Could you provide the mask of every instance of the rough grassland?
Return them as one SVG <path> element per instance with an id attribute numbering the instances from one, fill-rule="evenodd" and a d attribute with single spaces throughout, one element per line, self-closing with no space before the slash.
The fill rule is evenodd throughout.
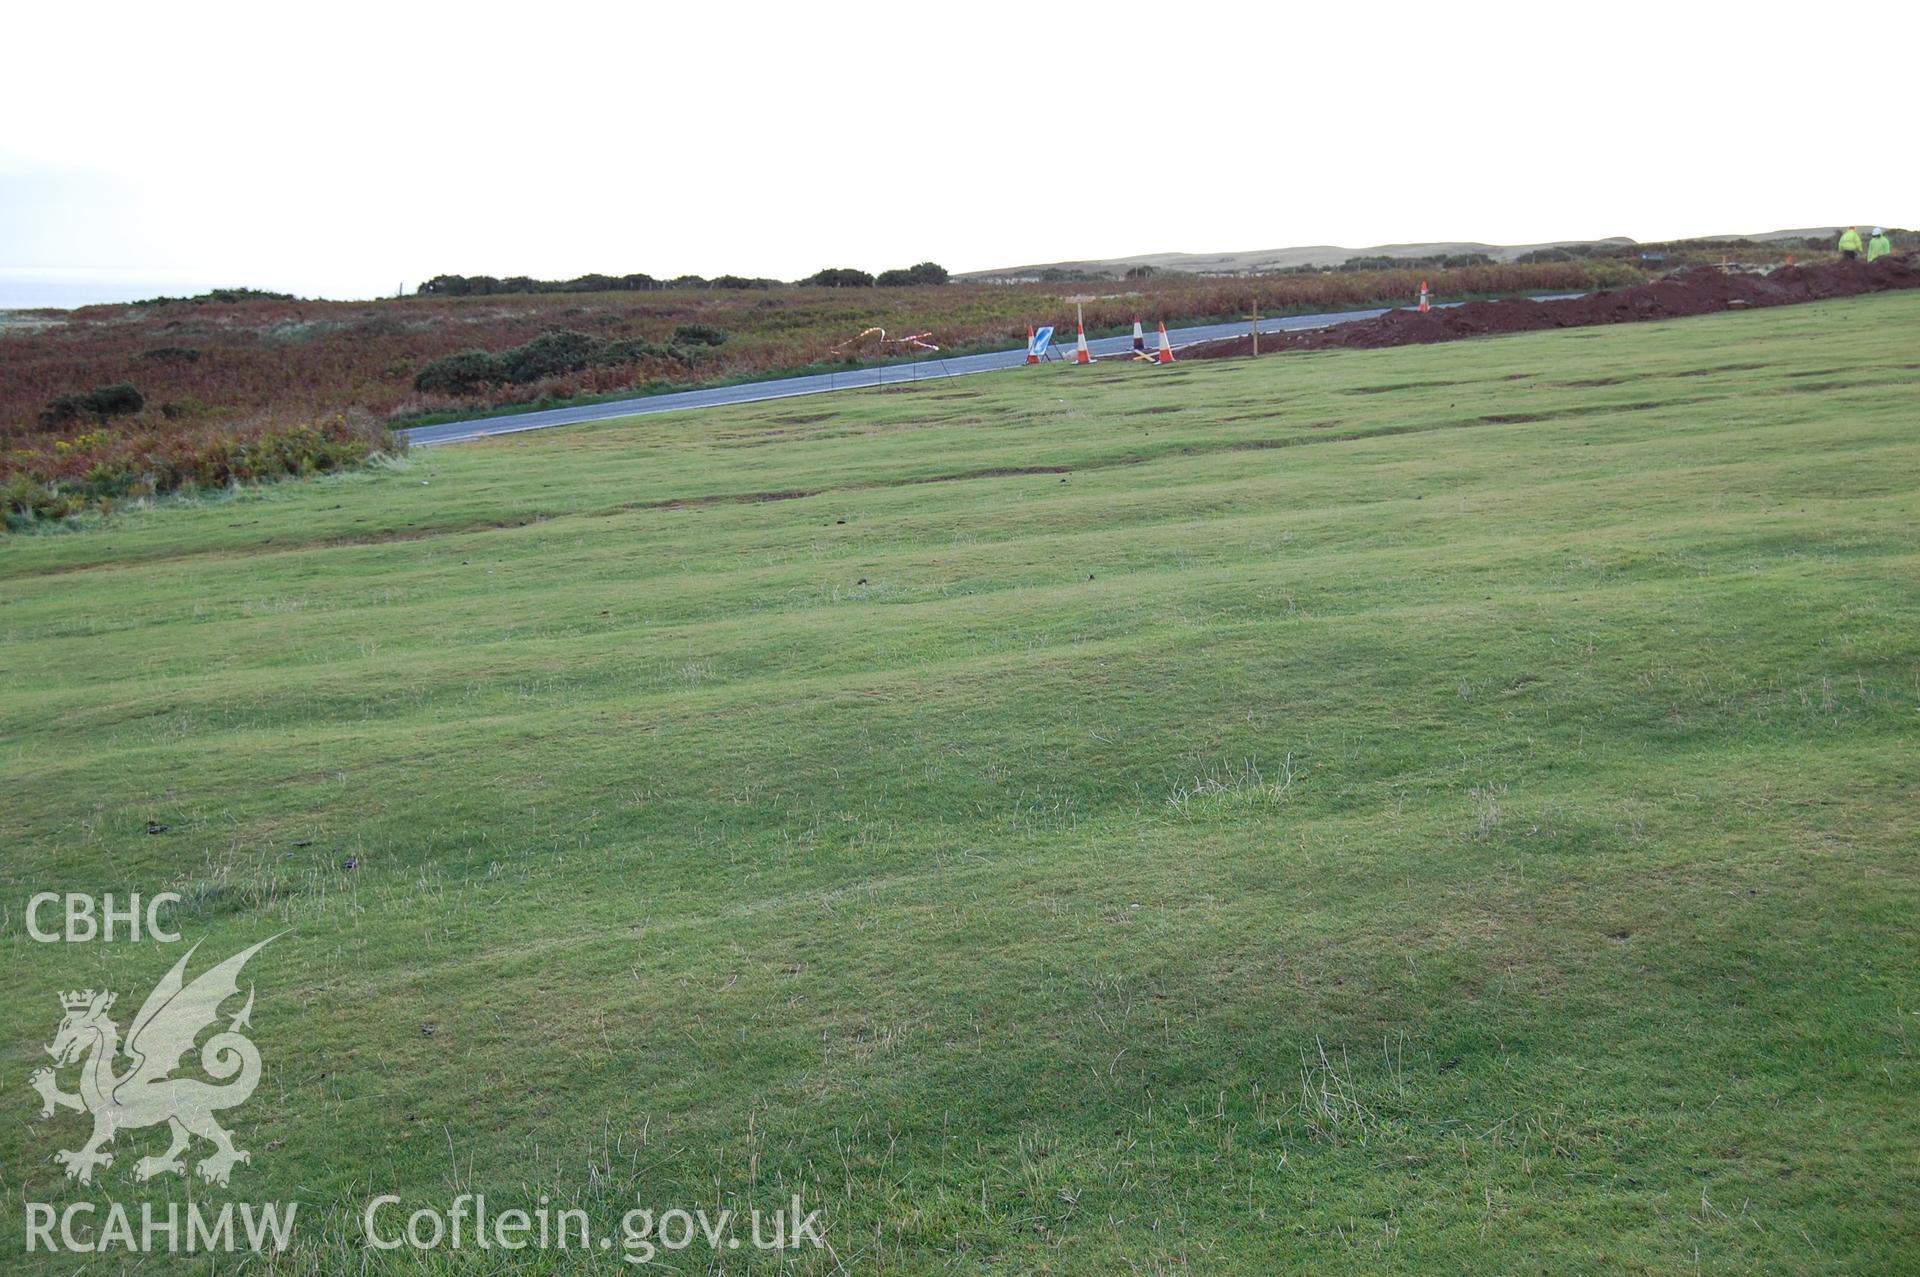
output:
<path id="1" fill-rule="evenodd" d="M 159 1134 L 131 1132 L 91 1193 L 68 1186 L 48 1159 L 83 1133 L 76 1114 L 39 1124 L 25 1079 L 58 1021 L 60 988 L 120 989 L 122 1025 L 179 948 L 29 943 L 20 910 L 34 889 L 183 891 L 182 928 L 210 960 L 288 928 L 251 966 L 266 1081 L 231 1123 L 255 1161 L 202 1199 L 301 1200 L 299 1268 L 367 1272 L 412 1262 L 361 1250 L 358 1206 L 381 1191 L 444 1207 L 456 1191 L 585 1202 L 605 1229 L 630 1205 L 821 1205 L 831 1249 L 787 1258 L 801 1272 L 1910 1272 L 1920 1235 L 1915 741 L 1920 722 L 1919 297 L 1892 296 L 1666 324 L 1176 368 L 1065 368 L 547 433 L 418 454 L 396 468 L 120 518 L 104 531 L 0 543 L 0 872 L 4 885 L 0 1254 L 20 1263 L 22 1201 L 182 1196 L 129 1178 Z M 772 1256 L 690 1250 L 675 1270 L 773 1271 Z M 624 1271 L 612 1258 L 552 1254 L 513 1265 Z M 500 1252 L 440 1257 L 452 1269 L 503 1270 Z"/>

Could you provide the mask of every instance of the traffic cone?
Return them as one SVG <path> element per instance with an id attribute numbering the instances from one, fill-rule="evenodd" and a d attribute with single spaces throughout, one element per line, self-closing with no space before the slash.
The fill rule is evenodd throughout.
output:
<path id="1" fill-rule="evenodd" d="M 1038 365 L 1041 361 L 1034 348 L 1035 342 L 1035 327 L 1029 323 L 1028 334 L 1027 365 Z"/>
<path id="2" fill-rule="evenodd" d="M 1428 313 L 1431 308 L 1429 299 L 1430 295 L 1427 281 L 1423 279 L 1420 287 L 1418 307 L 1418 313 Z"/>
<path id="3" fill-rule="evenodd" d="M 1093 362 L 1089 351 L 1082 324 L 1077 324 L 1077 346 L 1075 359 L 1076 363 L 1084 365 Z"/>
<path id="4" fill-rule="evenodd" d="M 1156 362 L 1163 365 L 1175 362 L 1174 356 L 1164 322 L 1160 322 L 1159 327 L 1159 349 Z"/>
<path id="5" fill-rule="evenodd" d="M 1140 319 L 1136 318 L 1133 325 L 1132 348 L 1137 353 L 1144 353 L 1146 349 L 1145 340 Z"/>

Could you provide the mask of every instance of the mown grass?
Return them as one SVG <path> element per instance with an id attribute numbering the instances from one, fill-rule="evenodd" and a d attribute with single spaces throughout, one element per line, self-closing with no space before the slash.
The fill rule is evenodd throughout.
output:
<path id="1" fill-rule="evenodd" d="M 183 891 L 182 930 L 217 957 L 287 927 L 254 964 L 266 1082 L 232 1124 L 256 1159 L 211 1198 L 302 1200 L 301 1270 L 408 1269 L 358 1242 L 358 1208 L 377 1191 L 438 1205 L 475 1188 L 501 1209 L 546 1194 L 613 1222 L 627 1205 L 821 1205 L 833 1251 L 787 1256 L 803 1272 L 1893 1272 L 1911 1267 L 1919 1133 L 1912 763 L 1920 674 L 1912 296 L 1624 328 L 1171 368 L 1061 368 L 511 437 L 209 505 L 116 515 L 91 532 L 0 545 L 0 837 L 7 845 L 3 1068 L 23 1079 L 58 1018 L 56 990 L 90 984 L 143 995 L 177 950 L 29 943 L 19 913 L 32 890 Z M 178 1195 L 126 1178 L 156 1135 L 135 1132 L 89 1195 L 47 1161 L 81 1134 L 73 1114 L 42 1125 L 16 1080 L 0 1250 L 20 1256 L 20 1202 Z M 693 1250 L 679 1268 L 775 1269 L 768 1255 Z M 452 1270 L 516 1271 L 533 1261 L 474 1252 L 439 1259 Z M 615 1262 L 547 1254 L 552 1269 Z"/>

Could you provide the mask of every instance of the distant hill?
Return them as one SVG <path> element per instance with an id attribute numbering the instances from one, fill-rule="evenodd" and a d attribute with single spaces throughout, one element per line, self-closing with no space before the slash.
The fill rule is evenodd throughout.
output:
<path id="1" fill-rule="evenodd" d="M 1355 257 L 1424 258 L 1445 255 L 1482 253 L 1498 261 L 1509 261 L 1535 250 L 1605 245 L 1629 248 L 1638 242 L 1628 237 L 1609 237 L 1597 240 L 1569 240 L 1513 245 L 1461 242 L 1403 243 L 1354 248 L 1322 245 L 1223 253 L 1158 252 L 1114 259 L 1094 259 L 1033 264 L 964 273 L 955 277 L 967 281 L 1013 281 L 1037 279 L 1046 271 L 1124 275 L 1129 268 L 1144 266 L 1160 270 L 1202 274 L 1255 274 L 1302 267 L 1336 267 Z M 1740 235 L 1699 237 L 1703 240 L 1747 239 L 1758 242 L 1837 235 L 1839 229 L 1822 227 Z"/>

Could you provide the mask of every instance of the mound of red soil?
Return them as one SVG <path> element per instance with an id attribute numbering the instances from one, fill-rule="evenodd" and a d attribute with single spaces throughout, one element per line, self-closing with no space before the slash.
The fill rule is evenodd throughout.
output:
<path id="1" fill-rule="evenodd" d="M 1261 335 L 1262 354 L 1284 350 L 1381 347 L 1434 343 L 1488 335 L 1670 318 L 1860 295 L 1890 289 L 1920 287 L 1920 264 L 1904 253 L 1870 263 L 1845 261 L 1778 268 L 1767 274 L 1726 273 L 1711 267 L 1693 267 L 1648 284 L 1573 298 L 1544 301 L 1515 298 L 1470 303 L 1426 312 L 1395 310 L 1375 318 L 1300 333 Z M 1179 352 L 1181 358 L 1217 358 L 1251 354 L 1249 336 L 1193 345 Z"/>

